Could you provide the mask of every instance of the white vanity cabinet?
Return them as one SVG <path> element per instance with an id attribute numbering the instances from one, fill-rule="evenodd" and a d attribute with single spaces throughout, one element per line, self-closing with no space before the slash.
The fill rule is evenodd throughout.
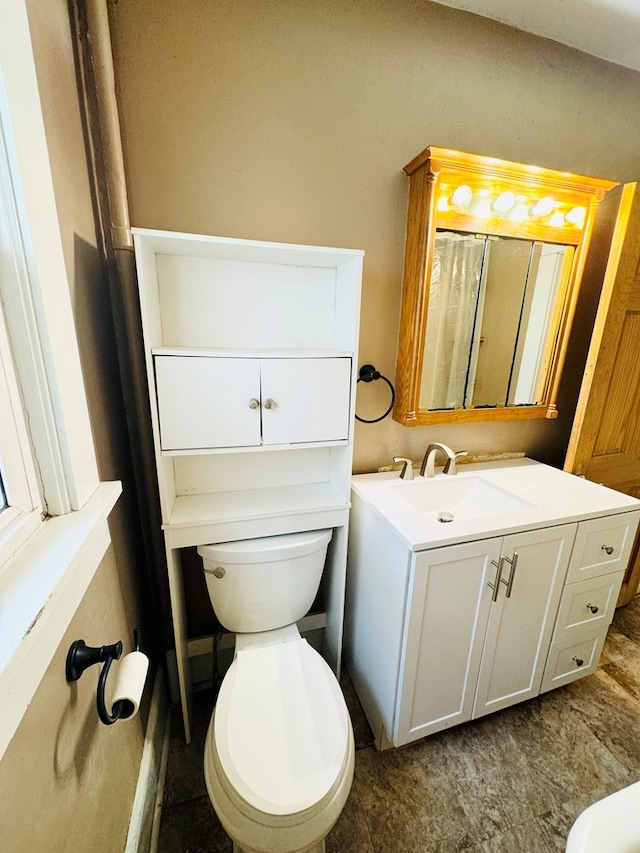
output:
<path id="1" fill-rule="evenodd" d="M 531 509 L 494 518 L 496 535 L 490 535 L 491 516 L 474 525 L 433 524 L 433 548 L 417 537 L 408 505 L 398 505 L 398 516 L 390 518 L 396 499 L 397 480 L 376 481 L 392 475 L 364 475 L 354 478 L 349 546 L 345 654 L 349 671 L 379 747 L 397 746 L 534 697 L 546 690 L 592 672 L 597 665 L 640 517 L 634 500 L 620 495 L 620 504 L 630 510 L 596 518 L 553 517 L 545 522 L 531 500 Z M 588 498 L 579 509 L 598 507 L 599 488 L 545 466 L 516 469 L 514 482 L 530 480 L 537 489 L 548 478 L 556 490 L 565 483 L 587 492 Z M 603 512 L 617 505 L 616 493 L 604 489 Z M 525 530 L 526 511 L 535 518 Z M 532 496 L 538 499 L 546 494 L 546 488 Z"/>
<path id="2" fill-rule="evenodd" d="M 274 243 L 133 228 L 151 415 L 175 638 L 178 689 L 182 705 L 186 736 L 189 741 L 193 659 L 212 653 L 212 637 L 190 637 L 183 581 L 182 550 L 198 545 L 327 528 L 333 529 L 322 585 L 323 610 L 311 614 L 300 628 L 322 631 L 322 652 L 335 671 L 339 673 L 342 645 L 347 534 L 349 514 L 357 350 L 363 251 Z"/>

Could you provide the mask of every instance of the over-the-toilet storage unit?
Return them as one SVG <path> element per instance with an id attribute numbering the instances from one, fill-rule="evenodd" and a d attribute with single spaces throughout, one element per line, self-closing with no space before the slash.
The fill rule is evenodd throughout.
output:
<path id="1" fill-rule="evenodd" d="M 134 236 L 151 411 L 176 648 L 178 681 L 187 741 L 190 737 L 192 679 L 190 658 L 212 648 L 211 638 L 188 638 L 180 550 L 189 546 L 334 527 L 324 578 L 324 612 L 310 617 L 306 627 L 324 627 L 323 654 L 338 675 L 341 655 L 361 281 L 363 252 L 176 233 L 134 228 Z"/>

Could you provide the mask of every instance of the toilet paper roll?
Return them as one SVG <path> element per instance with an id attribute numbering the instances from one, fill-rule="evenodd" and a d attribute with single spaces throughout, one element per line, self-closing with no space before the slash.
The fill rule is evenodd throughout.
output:
<path id="1" fill-rule="evenodd" d="M 144 687 L 149 665 L 149 659 L 145 654 L 139 651 L 135 651 L 126 655 L 119 664 L 112 699 L 113 709 L 112 713 L 117 714 L 119 719 L 127 719 L 133 717 L 138 711 Z"/>

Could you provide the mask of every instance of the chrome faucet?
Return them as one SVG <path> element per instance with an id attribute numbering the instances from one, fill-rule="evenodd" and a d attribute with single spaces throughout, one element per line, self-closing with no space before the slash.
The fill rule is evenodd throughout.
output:
<path id="1" fill-rule="evenodd" d="M 435 476 L 435 457 L 440 450 L 447 458 L 443 471 L 444 474 L 453 475 L 457 474 L 456 463 L 456 457 L 466 455 L 466 451 L 455 453 L 447 446 L 441 443 L 436 442 L 428 445 L 427 449 L 424 455 L 420 471 L 420 475 L 424 477 L 431 478 Z"/>

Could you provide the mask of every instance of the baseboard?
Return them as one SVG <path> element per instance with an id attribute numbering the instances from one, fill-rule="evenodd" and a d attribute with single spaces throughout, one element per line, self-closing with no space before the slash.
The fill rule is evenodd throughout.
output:
<path id="1" fill-rule="evenodd" d="M 156 853 L 162 797 L 166 769 L 170 715 L 169 711 L 170 707 L 162 668 L 160 666 L 156 672 L 143 749 L 127 838 L 125 853 Z"/>

